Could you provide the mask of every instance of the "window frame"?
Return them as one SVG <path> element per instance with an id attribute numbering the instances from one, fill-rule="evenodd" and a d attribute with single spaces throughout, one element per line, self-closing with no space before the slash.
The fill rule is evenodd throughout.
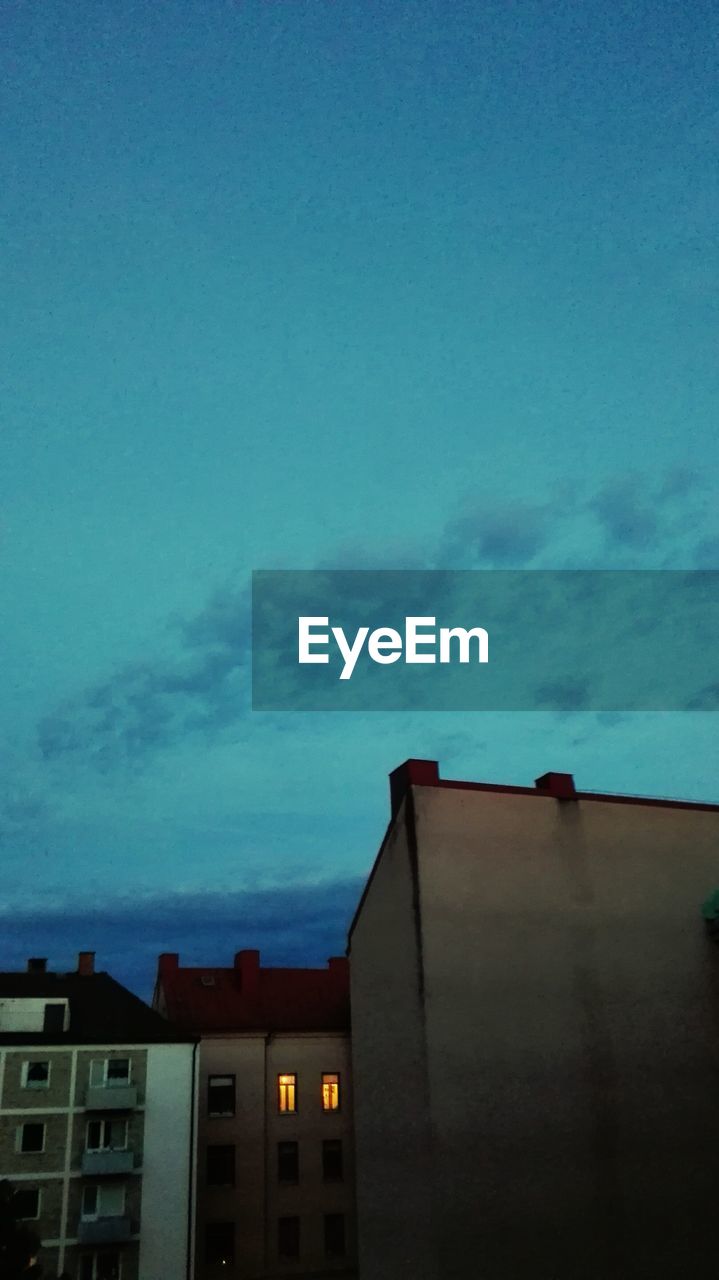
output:
<path id="1" fill-rule="evenodd" d="M 237 1225 L 235 1220 L 228 1219 L 206 1221 L 204 1235 L 204 1263 L 206 1267 L 222 1267 L 227 1262 L 233 1268 L 237 1260 Z M 227 1258 L 210 1258 L 208 1245 L 209 1235 L 212 1228 L 231 1228 L 231 1255 Z"/>
<path id="2" fill-rule="evenodd" d="M 45 1153 L 47 1123 L 43 1121 L 23 1121 L 17 1126 L 16 1135 L 16 1153 L 26 1155 L 37 1155 Z M 29 1127 L 42 1128 L 42 1143 L 39 1148 L 26 1149 L 23 1145 L 24 1130 Z"/>
<path id="3" fill-rule="evenodd" d="M 97 1251 L 91 1253 L 87 1252 L 80 1255 L 80 1267 L 79 1280 L 83 1280 L 83 1274 L 82 1269 L 85 1262 L 90 1260 L 91 1264 L 91 1280 L 97 1280 L 97 1262 L 99 1257 L 103 1256 Z M 122 1280 L 122 1275 L 123 1265 L 122 1254 L 119 1250 L 115 1250 L 115 1255 L 117 1266 L 117 1280 Z"/>
<path id="4" fill-rule="evenodd" d="M 298 1072 L 277 1072 L 276 1089 L 277 1111 L 279 1115 L 296 1115 L 299 1109 L 298 1104 Z M 292 1106 L 283 1105 L 283 1097 L 287 1102 L 286 1090 L 292 1090 Z"/>
<path id="5" fill-rule="evenodd" d="M 236 1171 L 236 1143 L 209 1143 L 206 1148 L 205 1155 L 205 1185 L 208 1187 L 235 1187 L 237 1178 Z M 232 1175 L 231 1180 L 219 1180 L 211 1179 L 210 1174 L 210 1153 L 219 1151 L 232 1152 Z"/>
<path id="6" fill-rule="evenodd" d="M 277 1221 L 277 1255 L 280 1260 L 295 1261 L 301 1258 L 301 1220 L 299 1215 L 294 1214 L 292 1215 L 279 1215 Z M 283 1228 L 282 1224 L 291 1223 L 296 1224 L 295 1236 L 296 1244 L 296 1249 L 291 1252 L 284 1251 L 281 1244 Z"/>
<path id="7" fill-rule="evenodd" d="M 89 1118 L 86 1122 L 84 1151 L 90 1153 L 114 1151 L 128 1151 L 129 1124 L 126 1118 L 101 1117 L 101 1118 Z M 91 1146 L 89 1142 L 89 1131 L 91 1126 L 96 1124 L 100 1126 L 104 1141 L 106 1126 L 111 1125 L 124 1126 L 124 1146 L 109 1146 L 105 1144 L 98 1146 Z"/>
<path id="8" fill-rule="evenodd" d="M 207 1078 L 207 1114 L 208 1118 L 232 1118 L 236 1116 L 237 1108 L 237 1099 L 236 1074 L 225 1072 L 209 1074 Z M 211 1094 L 213 1086 L 213 1081 L 231 1081 L 231 1087 L 230 1084 L 215 1086 L 217 1088 L 232 1088 L 232 1111 L 225 1110 L 221 1111 L 211 1110 L 210 1105 Z"/>
<path id="9" fill-rule="evenodd" d="M 324 1183 L 340 1183 L 344 1181 L 344 1153 L 343 1142 L 341 1138 L 322 1139 L 322 1179 Z M 327 1155 L 332 1147 L 339 1155 L 339 1174 L 331 1175 L 326 1172 L 327 1164 Z"/>
<path id="10" fill-rule="evenodd" d="M 347 1257 L 347 1230 L 346 1215 L 341 1212 L 331 1212 L 323 1214 L 323 1235 L 324 1251 L 326 1259 L 338 1259 Z M 337 1249 L 331 1249 L 328 1244 L 328 1237 L 330 1233 L 328 1229 L 329 1222 L 334 1222 L 341 1223 L 341 1234 L 342 1246 L 341 1250 Z"/>
<path id="11" fill-rule="evenodd" d="M 93 1058 L 90 1063 L 90 1086 L 94 1088 L 126 1088 L 132 1084 L 132 1076 L 133 1062 L 131 1056 L 119 1057 Z M 127 1077 L 121 1080 L 110 1080 L 108 1073 L 110 1064 L 125 1060 L 128 1064 L 128 1072 Z M 97 1064 L 102 1064 L 102 1080 L 92 1078 L 97 1074 L 94 1070 Z"/>
<path id="12" fill-rule="evenodd" d="M 300 1169 L 299 1142 L 295 1140 L 279 1140 L 277 1143 L 276 1159 L 277 1175 L 277 1185 L 286 1186 L 298 1185 L 300 1180 Z M 281 1172 L 282 1168 L 282 1158 L 281 1151 L 284 1147 L 286 1156 L 288 1153 L 288 1149 L 293 1147 L 293 1161 L 295 1172 L 293 1177 L 283 1177 Z"/>
<path id="13" fill-rule="evenodd" d="M 21 1069 L 21 1088 L 36 1091 L 49 1089 L 51 1076 L 52 1063 L 52 1059 L 41 1059 L 37 1058 L 23 1061 Z M 42 1064 L 47 1065 L 47 1077 L 45 1081 L 41 1082 L 28 1081 L 28 1074 L 30 1067 L 34 1066 Z"/>
<path id="14" fill-rule="evenodd" d="M 86 1183 L 82 1188 L 80 1211 L 81 1221 L 94 1221 L 107 1218 L 113 1219 L 125 1217 L 127 1207 L 127 1187 L 124 1182 L 119 1183 L 113 1181 L 105 1183 L 100 1182 Z M 110 1214 L 102 1211 L 102 1194 L 104 1190 L 122 1191 L 122 1207 L 119 1212 Z M 96 1195 L 96 1210 L 88 1213 L 85 1208 L 85 1196 L 89 1191 L 94 1191 Z"/>
<path id="15" fill-rule="evenodd" d="M 321 1106 L 323 1114 L 333 1114 L 341 1111 L 342 1092 L 341 1085 L 341 1075 L 339 1071 L 323 1071 L 321 1074 L 321 1087 L 320 1092 Z M 336 1088 L 337 1106 L 325 1106 L 325 1093 L 326 1081 L 329 1090 L 333 1083 Z"/>

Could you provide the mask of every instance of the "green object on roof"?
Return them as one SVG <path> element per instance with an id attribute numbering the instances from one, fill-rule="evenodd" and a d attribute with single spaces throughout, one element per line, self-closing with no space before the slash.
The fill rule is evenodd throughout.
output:
<path id="1" fill-rule="evenodd" d="M 704 903 L 702 907 L 702 914 L 705 919 L 711 921 L 719 919 L 719 889 L 716 889 Z"/>

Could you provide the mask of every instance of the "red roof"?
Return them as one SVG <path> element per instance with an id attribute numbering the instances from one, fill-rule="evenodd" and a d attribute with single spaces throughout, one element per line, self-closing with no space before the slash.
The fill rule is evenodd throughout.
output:
<path id="1" fill-rule="evenodd" d="M 326 969 L 260 967 L 258 951 L 240 951 L 233 967 L 180 967 L 177 954 L 166 954 L 159 957 L 156 1002 L 163 996 L 165 1016 L 180 1029 L 202 1033 L 244 1031 L 345 1031 L 350 1026 L 349 967 L 345 957 L 331 958 Z"/>

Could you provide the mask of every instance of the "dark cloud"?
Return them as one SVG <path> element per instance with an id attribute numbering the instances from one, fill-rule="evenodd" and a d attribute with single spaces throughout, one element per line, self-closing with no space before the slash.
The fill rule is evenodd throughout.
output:
<path id="1" fill-rule="evenodd" d="M 461 567 L 469 564 L 490 567 L 522 566 L 528 563 L 548 544 L 550 530 L 547 507 L 528 503 L 501 504 L 489 502 L 450 520 L 445 529 L 437 555 L 437 563 L 443 567 Z"/>
<path id="2" fill-rule="evenodd" d="M 230 965 L 235 951 L 249 947 L 261 950 L 263 963 L 278 965 L 323 965 L 330 955 L 344 954 L 348 927 L 360 896 L 363 879 L 349 878 L 316 885 L 301 885 L 250 891 L 168 893 L 161 895 L 124 895 L 99 905 L 75 902 L 49 909 L 18 911 L 0 918 L 0 970 L 23 968 L 29 955 L 48 956 L 49 967 L 64 972 L 74 967 L 78 950 L 96 950 L 98 965 L 146 999 L 151 994 L 158 956 L 162 951 L 179 952 L 184 964 Z"/>
<path id="3" fill-rule="evenodd" d="M 698 569 L 715 569 L 719 568 L 719 536 L 703 538 L 697 545 L 694 554 L 694 563 Z"/>
<path id="4" fill-rule="evenodd" d="M 609 542 L 619 546 L 639 550 L 647 548 L 657 540 L 659 528 L 657 512 L 645 490 L 640 476 L 624 475 L 608 481 L 589 505 L 597 517 Z"/>

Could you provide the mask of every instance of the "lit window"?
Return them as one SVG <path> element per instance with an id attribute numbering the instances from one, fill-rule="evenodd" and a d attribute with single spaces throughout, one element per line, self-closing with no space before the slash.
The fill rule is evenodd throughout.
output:
<path id="1" fill-rule="evenodd" d="M 324 1073 L 322 1076 L 322 1107 L 325 1112 L 339 1110 L 340 1102 L 340 1088 L 339 1075 L 336 1073 Z"/>
<path id="2" fill-rule="evenodd" d="M 39 1153 L 44 1150 L 45 1128 L 44 1123 L 35 1123 L 31 1122 L 21 1125 L 18 1132 L 19 1139 L 18 1144 L 19 1150 L 24 1153 Z"/>
<path id="3" fill-rule="evenodd" d="M 236 1103 L 235 1094 L 235 1075 L 210 1075 L 208 1079 L 208 1093 L 207 1097 L 208 1109 L 208 1115 L 212 1117 L 234 1116 Z"/>
<path id="4" fill-rule="evenodd" d="M 27 1061 L 23 1063 L 22 1074 L 22 1088 L 43 1089 L 49 1087 L 50 1069 L 50 1065 L 49 1061 Z"/>
<path id="5" fill-rule="evenodd" d="M 234 1263 L 235 1255 L 235 1224 L 231 1222 L 208 1222 L 205 1228 L 205 1260 L 208 1265 L 217 1266 L 229 1266 Z"/>
<path id="6" fill-rule="evenodd" d="M 278 1108 L 281 1113 L 294 1113 L 297 1109 L 297 1077 L 295 1073 L 286 1073 L 278 1075 Z"/>
<path id="7" fill-rule="evenodd" d="M 40 1194 L 38 1188 L 20 1188 L 15 1191 L 12 1200 L 12 1206 L 15 1218 L 19 1220 L 33 1220 L 39 1218 Z"/>
<path id="8" fill-rule="evenodd" d="M 289 1216 L 278 1218 L 278 1253 L 281 1258 L 298 1258 L 300 1253 L 300 1221 L 298 1216 Z"/>

